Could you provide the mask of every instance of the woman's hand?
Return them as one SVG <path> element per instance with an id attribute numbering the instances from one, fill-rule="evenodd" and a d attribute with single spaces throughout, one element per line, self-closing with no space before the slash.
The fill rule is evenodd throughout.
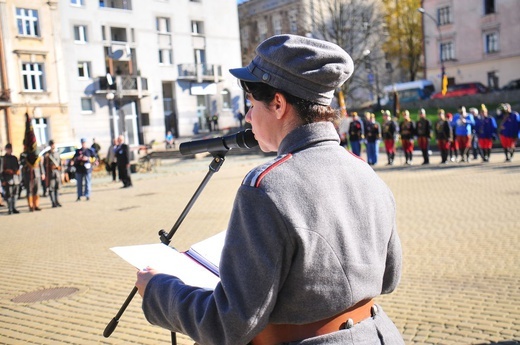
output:
<path id="1" fill-rule="evenodd" d="M 152 268 L 148 267 L 144 269 L 137 272 L 137 280 L 135 285 L 138 289 L 139 294 L 143 297 L 148 283 L 154 275 L 156 275 L 158 272 Z"/>

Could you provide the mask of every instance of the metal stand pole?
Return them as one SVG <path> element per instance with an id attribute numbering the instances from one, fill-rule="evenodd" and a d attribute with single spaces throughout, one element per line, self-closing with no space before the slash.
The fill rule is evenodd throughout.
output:
<path id="1" fill-rule="evenodd" d="M 199 196 L 215 172 L 218 172 L 224 162 L 227 151 L 222 152 L 213 152 L 212 154 L 214 158 L 210 164 L 208 172 L 181 214 L 169 233 L 164 230 L 160 230 L 158 234 L 162 243 L 168 246 L 173 236 L 178 229 Z M 118 324 L 119 320 L 135 295 L 138 291 L 137 287 L 134 287 L 116 315 L 107 325 L 103 333 L 104 338 L 108 338 L 113 332 Z M 176 336 L 176 332 L 171 332 L 172 345 L 177 345 Z"/>

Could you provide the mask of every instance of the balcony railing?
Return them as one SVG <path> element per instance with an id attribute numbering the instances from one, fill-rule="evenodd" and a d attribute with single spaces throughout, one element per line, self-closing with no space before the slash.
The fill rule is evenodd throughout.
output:
<path id="1" fill-rule="evenodd" d="M 121 96 L 135 96 L 139 97 L 144 96 L 149 94 L 148 90 L 147 79 L 139 76 L 122 75 L 120 80 L 122 85 L 118 88 L 117 82 L 119 78 L 115 77 L 112 77 L 112 82 L 111 86 L 107 78 L 108 77 L 98 77 L 98 87 L 95 93 L 106 93 L 110 91 L 117 92 L 118 89 L 121 90 Z"/>
<path id="2" fill-rule="evenodd" d="M 186 80 L 202 82 L 203 81 L 217 81 L 222 80 L 222 65 L 204 64 L 178 64 L 178 75 L 180 80 Z"/>
<path id="3" fill-rule="evenodd" d="M 128 10 L 132 10 L 132 4 L 131 0 L 99 0 L 99 7 L 104 8 L 110 8 Z"/>

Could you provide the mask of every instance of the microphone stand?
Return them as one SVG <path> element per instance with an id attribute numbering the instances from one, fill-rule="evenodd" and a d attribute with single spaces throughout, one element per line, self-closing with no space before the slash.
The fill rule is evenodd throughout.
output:
<path id="1" fill-rule="evenodd" d="M 169 245 L 173 236 L 176 232 L 207 184 L 213 175 L 215 173 L 219 171 L 225 160 L 225 156 L 228 151 L 220 151 L 218 152 L 211 152 L 213 159 L 209 166 L 209 170 L 192 197 L 171 229 L 169 233 L 162 229 L 160 230 L 158 234 L 162 243 L 166 245 Z M 103 333 L 104 338 L 109 338 L 117 326 L 122 315 L 135 295 L 138 291 L 137 287 L 134 287 L 130 293 L 114 318 L 108 323 Z M 172 345 L 176 345 L 177 344 L 175 332 L 171 332 Z"/>

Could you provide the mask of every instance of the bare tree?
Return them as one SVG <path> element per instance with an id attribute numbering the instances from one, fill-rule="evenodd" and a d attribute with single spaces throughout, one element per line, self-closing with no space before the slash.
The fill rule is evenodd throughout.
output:
<path id="1" fill-rule="evenodd" d="M 384 25 L 384 17 L 381 12 L 380 2 L 376 0 L 313 0 L 314 8 L 314 13 L 310 14 L 314 19 L 313 23 L 314 29 L 312 33 L 314 37 L 335 43 L 347 51 L 351 56 L 354 62 L 355 70 L 353 75 L 342 87 L 342 91 L 347 91 L 348 103 L 354 101 L 358 104 L 364 100 L 357 99 L 356 94 L 360 94 L 361 89 L 372 90 L 373 80 L 369 80 L 368 75 L 374 65 L 381 65 L 380 71 L 384 71 L 384 55 L 382 51 L 382 45 L 385 36 Z"/>

